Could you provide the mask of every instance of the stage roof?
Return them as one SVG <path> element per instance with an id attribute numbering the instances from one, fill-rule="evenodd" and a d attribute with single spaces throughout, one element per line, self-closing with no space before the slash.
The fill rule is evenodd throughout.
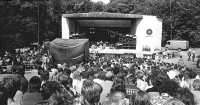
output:
<path id="1" fill-rule="evenodd" d="M 66 18 L 103 18 L 118 19 L 116 18 L 121 19 L 126 19 L 139 18 L 143 18 L 143 15 L 133 14 L 129 14 L 115 13 L 100 12 L 91 12 L 87 13 L 81 13 L 67 14 L 63 14 L 63 17 Z"/>

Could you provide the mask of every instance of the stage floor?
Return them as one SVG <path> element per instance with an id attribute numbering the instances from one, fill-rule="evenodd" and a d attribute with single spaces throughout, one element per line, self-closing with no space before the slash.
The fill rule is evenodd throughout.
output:
<path id="1" fill-rule="evenodd" d="M 160 51 L 149 52 L 145 51 L 138 51 L 134 49 L 89 49 L 91 54 L 92 53 L 98 52 L 99 54 L 103 54 L 108 57 L 117 57 L 115 56 L 124 57 L 131 57 L 146 58 L 153 58 L 153 54 L 154 55 Z"/>
<path id="2" fill-rule="evenodd" d="M 90 49 L 90 53 L 94 53 L 97 52 L 101 54 L 140 54 L 151 55 L 156 53 L 157 52 L 152 52 L 142 51 L 138 51 L 134 49 L 91 49 L 90 47 L 89 51 Z"/>

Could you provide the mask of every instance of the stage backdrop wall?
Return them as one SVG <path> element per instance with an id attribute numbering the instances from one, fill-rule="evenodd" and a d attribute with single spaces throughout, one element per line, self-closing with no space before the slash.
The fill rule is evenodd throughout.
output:
<path id="1" fill-rule="evenodd" d="M 49 50 L 49 54 L 52 55 L 54 62 L 59 63 L 63 63 L 65 62 L 69 64 L 75 64 L 84 62 L 89 60 L 89 40 L 87 39 L 64 39 L 58 38 L 54 40 L 47 45 L 46 46 Z"/>

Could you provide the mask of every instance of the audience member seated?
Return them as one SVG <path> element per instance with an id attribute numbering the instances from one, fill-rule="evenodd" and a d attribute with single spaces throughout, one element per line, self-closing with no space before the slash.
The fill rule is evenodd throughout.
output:
<path id="1" fill-rule="evenodd" d="M 50 72 L 49 73 L 50 77 L 49 75 L 49 80 L 52 81 L 53 81 L 55 76 L 56 76 L 58 72 L 57 66 L 58 65 L 54 64 L 53 65 Z"/>
<path id="2" fill-rule="evenodd" d="M 55 94 L 51 95 L 49 99 L 47 104 L 45 105 L 69 105 L 67 104 L 66 104 L 64 98 L 63 97 L 58 95 L 59 94 Z M 42 105 L 43 105 L 43 104 L 42 103 Z"/>
<path id="3" fill-rule="evenodd" d="M 81 81 L 78 81 L 75 86 L 75 90 L 76 90 L 78 94 L 81 94 L 81 91 L 84 80 L 89 79 L 89 72 L 87 71 L 82 71 L 84 72 L 80 72 L 82 73 L 80 74 L 82 78 L 81 77 Z"/>
<path id="4" fill-rule="evenodd" d="M 148 92 L 160 92 L 158 90 L 159 86 L 161 86 L 163 82 L 167 81 L 168 79 L 169 81 L 169 78 L 166 73 L 162 72 L 157 73 L 159 74 L 155 73 L 153 73 L 147 78 L 149 82 L 150 83 L 148 84 L 153 86 L 145 91 Z"/>
<path id="5" fill-rule="evenodd" d="M 187 70 L 182 71 L 179 76 L 179 78 L 183 81 L 181 82 L 185 82 L 181 84 L 182 86 L 183 88 L 183 86 L 191 89 L 193 88 L 192 85 L 194 80 L 196 79 L 197 75 L 195 72 L 189 69 L 185 69 Z"/>
<path id="6" fill-rule="evenodd" d="M 49 80 L 49 71 L 45 70 L 43 71 L 41 71 L 40 76 L 41 82 L 42 80 L 41 86 L 46 82 Z"/>
<path id="7" fill-rule="evenodd" d="M 96 77 L 93 81 L 100 84 L 106 79 L 106 72 L 105 71 L 100 71 L 102 72 L 98 73 L 97 79 Z"/>
<path id="8" fill-rule="evenodd" d="M 125 77 L 126 77 L 128 73 L 127 74 L 128 68 L 125 66 L 123 66 L 122 71 L 121 71 L 116 75 L 119 77 L 121 77 L 125 79 Z"/>
<path id="9" fill-rule="evenodd" d="M 133 75 L 129 75 L 127 79 L 128 82 L 127 83 L 126 88 L 126 92 L 127 98 L 130 98 L 133 94 L 139 90 L 141 90 L 136 86 L 135 82 L 136 84 L 136 80 L 137 78 L 132 74 Z"/>
<path id="10" fill-rule="evenodd" d="M 0 97 L 0 104 L 3 105 L 20 105 L 21 98 L 22 98 L 21 96 L 23 95 L 22 92 L 20 92 L 21 83 L 19 82 L 21 81 L 19 76 L 17 75 L 10 75 L 8 76 L 3 79 L 2 86 L 2 95 Z"/>
<path id="11" fill-rule="evenodd" d="M 55 94 L 51 95 L 50 99 L 49 97 L 49 101 L 48 105 L 73 105 L 71 104 L 67 104 L 69 103 L 65 101 L 68 99 L 66 98 L 66 94 L 65 96 L 62 92 L 61 94 Z M 62 94 L 63 94 L 63 95 L 62 96 Z"/>
<path id="12" fill-rule="evenodd" d="M 102 80 L 104 81 L 99 84 L 102 86 L 103 90 L 101 94 L 100 101 L 104 101 L 107 97 L 110 92 L 110 90 L 113 84 L 112 77 L 113 77 L 113 73 L 111 72 L 106 72 L 108 73 L 104 74 L 105 80 Z"/>
<path id="13" fill-rule="evenodd" d="M 74 90 L 75 88 L 75 87 L 77 83 L 77 82 L 81 81 L 81 77 L 80 74 L 81 72 L 77 70 L 76 70 L 72 73 L 73 77 L 72 75 L 73 83 L 72 83 Z"/>
<path id="14" fill-rule="evenodd" d="M 149 96 L 145 91 L 140 90 L 138 91 L 134 94 L 132 96 L 130 101 L 131 105 L 152 105 L 150 101 L 150 97 Z"/>
<path id="15" fill-rule="evenodd" d="M 183 102 L 175 98 L 173 98 L 169 100 L 164 103 L 163 105 L 185 105 Z"/>
<path id="16" fill-rule="evenodd" d="M 25 66 L 23 65 L 18 65 L 14 66 L 13 70 L 14 70 L 16 74 L 20 76 L 21 81 L 21 85 L 20 90 L 24 95 L 25 91 L 26 93 L 28 89 L 28 80 L 24 77 L 25 73 Z"/>
<path id="17" fill-rule="evenodd" d="M 193 85 L 194 91 L 190 91 L 193 93 L 195 102 L 196 105 L 200 105 L 200 80 L 199 79 L 195 79 L 197 80 L 194 80 Z"/>
<path id="18" fill-rule="evenodd" d="M 44 91 L 48 93 L 45 94 L 45 99 L 47 98 L 49 99 L 41 101 L 38 103 L 34 105 L 73 105 L 73 103 L 69 101 L 68 97 L 68 93 L 65 88 L 56 82 L 52 81 L 51 82 L 47 82 L 42 86 L 46 86 L 45 87 L 44 89 L 48 89 L 46 90 L 48 91 L 44 90 L 43 93 Z M 48 84 L 50 85 L 45 85 Z M 54 86 L 51 86 L 52 85 Z"/>
<path id="19" fill-rule="evenodd" d="M 29 81 L 28 87 L 28 91 L 24 94 L 22 101 L 22 105 L 33 105 L 43 100 L 42 94 L 40 93 L 39 92 L 41 88 L 41 79 L 37 76 L 33 76 Z"/>
<path id="20" fill-rule="evenodd" d="M 141 90 L 145 91 L 146 87 L 148 87 L 147 81 L 146 83 L 143 79 L 144 75 L 144 72 L 142 71 L 137 71 L 136 74 L 137 79 L 136 83 L 138 88 Z"/>
<path id="21" fill-rule="evenodd" d="M 125 81 L 124 77 L 119 76 L 115 76 L 113 79 L 113 83 L 112 87 L 119 85 L 121 85 L 125 86 L 126 84 L 125 85 Z"/>
<path id="22" fill-rule="evenodd" d="M 63 72 L 63 74 L 69 77 L 70 77 L 71 73 L 71 70 L 67 68 L 65 68 Z"/>
<path id="23" fill-rule="evenodd" d="M 34 52 L 29 52 L 24 55 L 28 57 L 22 57 L 23 62 L 36 62 L 38 65 L 38 73 L 40 77 L 35 76 L 30 79 L 29 84 L 24 76 L 25 72 L 25 69 L 22 63 L 17 57 L 21 57 L 19 55 L 15 55 L 16 59 L 13 64 L 14 64 L 12 70 L 15 75 L 10 76 L 8 73 L 0 77 L 0 105 L 47 105 L 95 105 L 99 104 L 108 105 L 130 105 L 128 104 L 136 105 L 147 105 L 151 104 L 154 105 L 170 105 L 174 104 L 181 105 L 184 103 L 186 105 L 199 105 L 199 94 L 200 80 L 195 80 L 200 77 L 197 74 L 194 70 L 190 69 L 185 66 L 181 66 L 176 64 L 172 64 L 161 61 L 156 62 L 152 60 L 148 60 L 144 58 L 118 57 L 108 57 L 98 54 L 91 56 L 89 62 L 85 62 L 80 64 L 70 64 L 64 63 L 60 64 L 46 63 L 42 69 L 41 64 L 43 63 L 37 63 L 38 61 L 42 61 L 41 57 L 45 55 L 39 53 L 33 56 Z M 3 62 L 7 63 L 12 62 L 12 55 L 8 55 L 5 57 L 3 57 Z M 106 47 L 104 43 L 101 43 L 102 48 Z M 44 68 L 48 69 L 45 72 Z M 134 96 L 131 98 L 129 97 Z"/>
<path id="24" fill-rule="evenodd" d="M 122 105 L 129 105 L 129 101 L 126 97 L 126 92 L 125 85 L 121 85 L 119 84 L 114 86 L 113 86 L 110 91 L 110 93 L 107 98 L 107 100 L 106 98 L 104 103 L 103 101 L 104 105 L 106 103 L 114 102 L 115 103 L 120 103 L 118 102 L 123 100 L 124 104 Z"/>
<path id="25" fill-rule="evenodd" d="M 178 83 L 172 80 L 168 80 L 162 83 L 162 84 L 158 89 L 158 90 L 160 94 L 160 96 L 153 97 L 151 100 L 151 103 L 154 105 L 162 105 L 167 101 L 172 98 L 173 98 L 178 88 L 181 88 Z"/>
<path id="26" fill-rule="evenodd" d="M 52 95 L 58 91 L 59 91 L 60 88 L 61 90 L 60 85 L 60 84 L 54 81 L 48 81 L 46 82 L 42 85 L 41 92 L 43 99 L 44 100 L 48 100 L 50 97 Z"/>
<path id="27" fill-rule="evenodd" d="M 40 66 L 39 65 L 37 69 L 38 71 L 38 75 L 40 75 L 42 71 L 45 71 L 43 70 L 45 69 Z"/>
<path id="28" fill-rule="evenodd" d="M 187 88 L 179 88 L 174 96 L 174 98 L 176 98 L 183 102 L 185 105 L 196 105 L 194 100 L 194 96 L 191 91 Z"/>
<path id="29" fill-rule="evenodd" d="M 74 104 L 72 105 L 98 105 L 100 104 L 99 100 L 100 102 L 100 96 L 103 90 L 101 86 L 102 85 L 98 85 L 100 84 L 94 82 L 91 80 L 85 80 L 83 83 L 82 89 L 81 92 L 81 96 L 76 98 L 75 100 L 74 98 Z"/>
<path id="30" fill-rule="evenodd" d="M 124 94 L 123 94 L 120 92 L 114 92 L 110 94 L 107 98 L 108 99 L 105 99 L 102 103 L 102 105 L 129 105 L 129 101 L 126 99 L 125 98 Z"/>
<path id="31" fill-rule="evenodd" d="M 56 82 L 57 82 L 62 86 L 65 91 L 67 96 L 66 95 L 67 99 L 67 102 L 71 104 L 73 103 L 73 100 L 75 96 L 76 95 L 73 95 L 77 93 L 73 90 L 72 85 L 72 78 L 69 77 L 63 74 L 58 74 L 60 75 L 56 76 Z"/>

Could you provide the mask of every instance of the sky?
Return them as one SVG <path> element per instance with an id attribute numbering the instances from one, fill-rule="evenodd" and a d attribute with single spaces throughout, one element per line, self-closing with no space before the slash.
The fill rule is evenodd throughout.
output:
<path id="1" fill-rule="evenodd" d="M 111 1 L 109 0 L 90 0 L 94 2 L 100 1 L 105 2 L 103 3 L 107 4 Z"/>

